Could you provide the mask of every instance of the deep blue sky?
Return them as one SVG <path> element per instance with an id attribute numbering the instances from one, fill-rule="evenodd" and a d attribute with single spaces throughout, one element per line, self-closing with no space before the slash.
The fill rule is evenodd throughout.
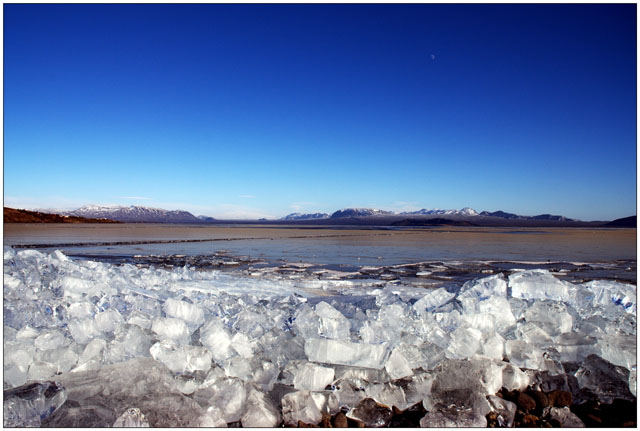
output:
<path id="1" fill-rule="evenodd" d="M 279 217 L 291 212 L 331 212 L 343 207 L 359 206 L 398 210 L 472 207 L 478 210 L 502 210 L 528 215 L 551 213 L 588 220 L 614 219 L 636 213 L 636 5 L 433 5 L 429 4 L 383 5 L 82 5 L 4 4 L 4 205 L 25 208 L 67 208 L 90 204 L 138 204 L 222 217 Z"/>

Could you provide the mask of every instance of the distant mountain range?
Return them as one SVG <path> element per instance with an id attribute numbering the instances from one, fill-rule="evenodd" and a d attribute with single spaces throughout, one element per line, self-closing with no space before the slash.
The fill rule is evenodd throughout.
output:
<path id="1" fill-rule="evenodd" d="M 464 208 L 460 210 L 425 209 L 420 210 L 411 212 L 403 212 L 399 214 L 403 215 L 453 215 L 474 216 L 479 214 L 475 210 L 469 207 Z"/>
<path id="2" fill-rule="evenodd" d="M 333 219 L 355 217 L 390 216 L 396 215 L 407 216 L 441 216 L 443 215 L 473 217 L 477 216 L 494 217 L 509 219 L 538 220 L 561 221 L 576 221 L 576 220 L 557 215 L 544 214 L 536 216 L 523 216 L 502 211 L 489 212 L 485 211 L 479 213 L 471 207 L 466 207 L 459 210 L 453 209 L 446 210 L 440 209 L 421 209 L 416 211 L 395 213 L 396 212 L 367 208 L 347 208 L 339 210 L 329 215 L 325 213 L 304 214 L 300 213 L 292 213 L 279 220 L 304 220 Z"/>
<path id="3" fill-rule="evenodd" d="M 545 214 L 533 216 L 526 216 L 500 211 L 489 212 L 485 211 L 480 212 L 468 207 L 458 210 L 428 209 L 406 212 L 395 212 L 369 208 L 343 208 L 331 214 L 323 213 L 292 213 L 278 220 L 219 220 L 206 215 L 195 216 L 189 212 L 178 210 L 168 210 L 139 206 L 110 206 L 88 205 L 71 211 L 53 210 L 38 210 L 42 213 L 51 213 L 66 216 L 111 220 L 130 223 L 166 223 L 189 224 L 218 223 L 254 223 L 258 221 L 269 224 L 280 224 L 284 223 L 326 225 L 417 226 L 449 225 L 462 226 L 582 226 L 632 227 L 635 223 L 635 216 L 610 222 L 584 222 L 559 215 Z"/>
<path id="4" fill-rule="evenodd" d="M 109 206 L 87 205 L 72 211 L 66 211 L 58 214 L 64 215 L 91 218 L 101 218 L 130 223 L 202 223 L 203 220 L 186 211 L 174 210 L 168 210 L 139 206 Z"/>
<path id="5" fill-rule="evenodd" d="M 296 213 L 292 213 L 280 219 L 281 220 L 311 220 L 324 219 L 329 218 L 329 215 L 325 213 L 318 213 L 306 214 Z"/>

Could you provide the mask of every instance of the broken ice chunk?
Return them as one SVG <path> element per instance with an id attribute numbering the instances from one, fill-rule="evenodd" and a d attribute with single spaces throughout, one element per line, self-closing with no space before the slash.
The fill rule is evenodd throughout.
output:
<path id="1" fill-rule="evenodd" d="M 502 333 L 504 333 L 509 328 L 516 324 L 516 319 L 512 312 L 510 304 L 506 297 L 502 296 L 493 296 L 476 304 L 476 309 L 478 313 L 491 315 L 493 317 L 496 329 Z"/>
<path id="2" fill-rule="evenodd" d="M 458 409 L 471 409 L 483 417 L 490 412 L 490 407 L 486 399 L 486 395 L 494 393 L 502 384 L 502 369 L 498 366 L 493 366 L 490 360 L 448 360 L 439 365 L 434 371 L 436 376 L 431 388 L 431 396 L 429 402 L 434 406 L 454 406 Z"/>
<path id="3" fill-rule="evenodd" d="M 183 320 L 190 327 L 192 331 L 201 326 L 205 321 L 203 308 L 182 300 L 170 298 L 165 301 L 163 308 L 167 316 L 177 318 Z"/>
<path id="4" fill-rule="evenodd" d="M 123 323 L 123 319 L 121 314 L 116 310 L 112 308 L 105 311 L 99 313 L 95 315 L 95 325 L 98 330 L 103 333 L 112 333 Z"/>
<path id="5" fill-rule="evenodd" d="M 318 330 L 318 335 L 328 338 L 339 339 L 349 339 L 350 335 L 350 329 L 351 325 L 349 321 L 342 313 L 326 302 L 322 301 L 315 305 L 315 312 L 321 321 Z"/>
<path id="6" fill-rule="evenodd" d="M 304 390 L 318 391 L 322 390 L 333 381 L 335 373 L 333 368 L 324 367 L 307 362 L 300 364 L 292 371 L 294 375 L 293 380 L 293 385 L 295 389 Z"/>
<path id="7" fill-rule="evenodd" d="M 216 428 L 227 427 L 227 424 L 224 418 L 224 414 L 218 407 L 214 406 L 209 406 L 203 415 L 198 419 L 197 426 L 199 427 Z"/>
<path id="8" fill-rule="evenodd" d="M 4 427 L 39 427 L 42 420 L 47 418 L 53 414 L 67 399 L 67 394 L 63 386 L 56 382 L 47 381 L 45 382 L 32 383 L 9 390 L 4 390 L 3 417 L 3 423 Z"/>
<path id="9" fill-rule="evenodd" d="M 509 363 L 506 363 L 502 371 L 502 384 L 504 388 L 510 391 L 517 390 L 522 390 L 529 386 L 530 382 L 530 377 L 518 367 L 513 365 Z"/>
<path id="10" fill-rule="evenodd" d="M 637 310 L 636 301 L 636 287 L 632 285 L 606 280 L 593 280 L 582 285 L 593 293 L 591 304 L 592 306 L 609 307 L 615 307 L 627 313 L 635 315 Z"/>
<path id="11" fill-rule="evenodd" d="M 147 422 L 145 417 L 143 413 L 137 408 L 129 408 L 114 422 L 113 426 L 114 428 L 119 427 L 133 428 L 136 427 L 149 427 L 149 423 Z"/>
<path id="12" fill-rule="evenodd" d="M 85 301 L 79 302 L 74 302 L 70 304 L 67 309 L 69 317 L 73 319 L 88 319 L 93 318 L 97 311 L 97 307 L 93 304 Z"/>
<path id="13" fill-rule="evenodd" d="M 63 347 L 41 351 L 37 353 L 35 358 L 36 360 L 50 364 L 56 367 L 56 373 L 66 372 L 75 366 L 78 360 L 78 354 L 73 350 L 78 346 L 71 346 L 69 347 Z"/>
<path id="14" fill-rule="evenodd" d="M 457 299 L 464 303 L 469 299 L 471 299 L 475 302 L 483 301 L 492 297 L 505 297 L 507 290 L 507 284 L 501 273 L 496 275 L 474 280 L 467 281 L 460 289 Z"/>
<path id="15" fill-rule="evenodd" d="M 252 377 L 251 381 L 255 384 L 259 386 L 263 391 L 268 392 L 272 390 L 277 379 L 280 371 L 273 363 L 269 362 L 263 362 L 254 370 L 252 370 Z"/>
<path id="16" fill-rule="evenodd" d="M 239 356 L 234 356 L 231 358 L 226 360 L 222 365 L 224 369 L 226 376 L 230 377 L 234 377 L 240 379 L 244 381 L 249 381 L 251 378 L 253 373 L 252 364 L 250 360 Z"/>
<path id="17" fill-rule="evenodd" d="M 306 354 L 310 361 L 323 363 L 347 365 L 379 369 L 383 368 L 389 352 L 388 343 L 384 343 L 376 345 L 329 339 L 316 339 L 306 339 L 304 349 Z"/>
<path id="18" fill-rule="evenodd" d="M 522 314 L 526 322 L 534 324 L 551 336 L 555 336 L 564 333 L 571 332 L 573 324 L 573 319 L 567 310 L 566 305 L 553 301 L 536 301 Z"/>
<path id="19" fill-rule="evenodd" d="M 391 383 L 387 382 L 385 383 L 379 383 L 368 385 L 365 389 L 365 395 L 379 403 L 389 406 L 394 406 L 401 409 L 408 407 L 404 391 L 401 387 Z"/>
<path id="20" fill-rule="evenodd" d="M 562 428 L 581 428 L 586 426 L 581 419 L 572 412 L 570 411 L 569 407 L 551 407 L 549 413 L 549 419 L 555 420 L 559 422 Z"/>
<path id="21" fill-rule="evenodd" d="M 34 340 L 34 345 L 37 349 L 42 350 L 54 349 L 58 348 L 63 347 L 69 343 L 65 338 L 65 337 L 60 331 L 54 330 L 44 331 Z"/>
<path id="22" fill-rule="evenodd" d="M 86 344 L 96 337 L 100 337 L 103 336 L 102 332 L 97 328 L 95 323 L 93 319 L 80 319 L 78 320 L 71 320 L 68 324 L 68 328 L 71 335 L 75 341 L 79 344 Z"/>
<path id="23" fill-rule="evenodd" d="M 430 312 L 452 299 L 455 295 L 454 293 L 450 293 L 444 288 L 440 288 L 433 290 L 431 290 L 420 299 L 412 305 L 414 309 L 418 314 L 422 314 L 426 312 Z"/>
<path id="24" fill-rule="evenodd" d="M 458 409 L 454 407 L 444 407 L 436 410 L 429 411 L 420 421 L 420 427 L 426 428 L 471 427 L 487 428 L 487 421 L 484 415 L 479 414 L 472 409 Z"/>
<path id="25" fill-rule="evenodd" d="M 623 367 L 615 365 L 595 355 L 589 355 L 583 362 L 580 367 L 575 373 L 578 383 L 581 388 L 585 388 L 597 395 L 600 400 L 606 403 L 611 403 L 616 398 L 632 400 L 634 397 L 629 389 L 629 370 Z"/>
<path id="26" fill-rule="evenodd" d="M 224 327 L 222 323 L 213 320 L 206 323 L 200 330 L 200 342 L 211 351 L 214 359 L 219 363 L 221 363 L 232 356 L 234 352 L 231 347 L 232 338 L 228 330 Z"/>
<path id="27" fill-rule="evenodd" d="M 399 348 L 395 348 L 392 352 L 387 361 L 385 365 L 385 368 L 387 372 L 392 379 L 398 379 L 404 377 L 409 376 L 413 374 L 412 370 L 406 358 L 401 352 Z"/>
<path id="28" fill-rule="evenodd" d="M 265 394 L 255 389 L 251 389 L 247 397 L 247 408 L 245 413 L 240 420 L 242 425 L 244 428 L 267 427 L 273 428 L 279 425 L 281 421 L 281 416 L 279 411 Z"/>
<path id="29" fill-rule="evenodd" d="M 481 348 L 482 332 L 476 329 L 467 327 L 460 327 L 451 333 L 451 342 L 445 354 L 448 358 L 457 359 L 470 358 L 476 354 Z"/>
<path id="30" fill-rule="evenodd" d="M 95 357 L 101 359 L 104 351 L 107 345 L 106 341 L 102 339 L 94 339 L 86 345 L 84 350 L 77 361 L 81 364 L 86 362 Z"/>
<path id="31" fill-rule="evenodd" d="M 76 300 L 81 299 L 85 295 L 90 295 L 93 291 L 93 283 L 88 280 L 70 276 L 64 276 L 60 281 L 60 285 L 64 291 L 64 296 L 72 300 Z"/>
<path id="32" fill-rule="evenodd" d="M 505 340 L 498 333 L 494 333 L 494 334 L 485 340 L 482 345 L 483 354 L 487 357 L 493 359 L 502 360 L 504 351 L 504 344 Z"/>
<path id="33" fill-rule="evenodd" d="M 4 382 L 10 387 L 20 386 L 26 382 L 28 370 L 35 356 L 35 347 L 17 342 L 10 342 L 4 341 L 4 355 L 3 359 L 4 365 Z"/>
<path id="34" fill-rule="evenodd" d="M 252 357 L 254 351 L 255 343 L 249 340 L 249 338 L 245 334 L 238 332 L 231 339 L 231 347 L 242 357 L 247 359 Z"/>
<path id="35" fill-rule="evenodd" d="M 515 403 L 509 401 L 493 395 L 490 395 L 487 397 L 492 410 L 498 415 L 497 419 L 500 427 L 505 427 L 512 428 L 517 408 L 517 406 Z"/>
<path id="36" fill-rule="evenodd" d="M 512 297 L 526 299 L 539 299 L 568 300 L 570 299 L 568 286 L 571 284 L 557 279 L 547 270 L 528 270 L 515 273 L 509 276 L 509 285 Z"/>
<path id="37" fill-rule="evenodd" d="M 521 368 L 536 369 L 540 369 L 544 361 L 543 352 L 531 344 L 523 340 L 507 340 L 505 343 L 505 353 L 509 359 L 510 362 L 514 365 Z"/>
<path id="38" fill-rule="evenodd" d="M 144 329 L 151 329 L 151 318 L 145 313 L 139 311 L 135 311 L 131 313 L 131 314 L 127 322 L 129 324 L 136 325 Z"/>
<path id="39" fill-rule="evenodd" d="M 172 371 L 178 373 L 197 371 L 207 371 L 211 368 L 212 362 L 212 356 L 207 348 L 195 346 L 180 346 L 167 341 L 163 341 L 155 344 L 149 349 L 152 357 L 165 365 Z"/>
<path id="40" fill-rule="evenodd" d="M 313 392 L 305 390 L 288 393 L 282 399 L 282 414 L 285 424 L 291 426 L 297 426 L 299 421 L 308 424 L 316 424 L 321 421 L 323 413 L 330 413 L 334 410 L 337 410 L 337 400 L 334 394 L 328 394 L 317 392 Z"/>
<path id="41" fill-rule="evenodd" d="M 27 381 L 43 380 L 47 379 L 51 377 L 55 376 L 58 371 L 58 367 L 56 365 L 40 361 L 34 360 L 29 367 L 27 374 Z"/>
<path id="42" fill-rule="evenodd" d="M 218 379 L 210 383 L 206 383 L 191 396 L 201 405 L 205 407 L 214 406 L 222 412 L 224 421 L 228 423 L 240 421 L 246 410 L 247 388 L 243 381 L 235 378 Z"/>
<path id="43" fill-rule="evenodd" d="M 173 341 L 177 343 L 187 345 L 190 341 L 190 333 L 187 326 L 183 320 L 174 318 L 155 318 L 152 323 L 152 331 L 157 335 L 160 340 L 164 340 Z"/>

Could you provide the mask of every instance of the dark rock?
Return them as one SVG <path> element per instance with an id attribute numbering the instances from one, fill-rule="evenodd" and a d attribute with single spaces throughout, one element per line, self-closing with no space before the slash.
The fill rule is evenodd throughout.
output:
<path id="1" fill-rule="evenodd" d="M 532 391 L 528 392 L 528 394 L 535 402 L 538 410 L 541 410 L 550 405 L 549 399 L 545 393 L 541 391 Z"/>
<path id="2" fill-rule="evenodd" d="M 323 413 L 322 415 L 322 419 L 319 425 L 320 427 L 325 428 L 332 428 L 331 417 L 328 413 Z"/>
<path id="3" fill-rule="evenodd" d="M 410 427 L 420 427 L 420 420 L 427 412 L 421 401 L 403 411 L 394 406 L 392 409 L 394 415 L 388 425 L 390 427 L 401 427 L 405 428 Z"/>
<path id="4" fill-rule="evenodd" d="M 378 403 L 374 400 L 370 398 L 364 398 L 350 413 L 350 418 L 363 422 L 366 427 L 383 427 L 388 425 L 392 418 L 393 414 L 390 408 L 384 405 Z"/>
<path id="5" fill-rule="evenodd" d="M 345 414 L 339 411 L 333 419 L 332 423 L 334 427 L 339 428 L 343 428 L 348 427 L 348 420 Z"/>
<path id="6" fill-rule="evenodd" d="M 550 405 L 556 407 L 561 407 L 570 406 L 573 402 L 572 396 L 570 392 L 561 390 L 556 390 L 548 393 L 548 400 Z"/>
<path id="7" fill-rule="evenodd" d="M 364 428 L 365 426 L 366 425 L 362 422 L 361 421 L 349 418 L 347 418 L 348 423 L 348 427 L 353 428 Z"/>
<path id="8" fill-rule="evenodd" d="M 486 416 L 487 422 L 487 427 L 491 428 L 495 428 L 500 427 L 498 420 L 498 414 L 495 412 L 491 412 Z"/>
<path id="9" fill-rule="evenodd" d="M 533 411 L 536 407 L 536 403 L 533 398 L 532 398 L 528 395 L 525 393 L 520 393 L 516 399 L 516 403 L 519 409 L 525 412 Z"/>
<path id="10" fill-rule="evenodd" d="M 520 424 L 516 423 L 516 426 L 533 427 L 538 427 L 540 423 L 540 419 L 536 416 L 532 414 L 526 414 L 522 416 L 521 422 Z"/>
<path id="11" fill-rule="evenodd" d="M 592 400 L 581 404 L 573 404 L 570 408 L 572 412 L 582 420 L 587 427 L 604 427 L 617 428 L 629 426 L 636 427 L 637 419 L 637 400 L 632 401 L 620 399 L 616 399 L 613 403 L 607 404 Z"/>

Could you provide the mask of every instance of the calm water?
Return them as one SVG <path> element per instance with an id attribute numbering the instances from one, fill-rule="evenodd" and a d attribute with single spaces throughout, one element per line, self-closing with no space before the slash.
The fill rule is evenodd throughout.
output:
<path id="1" fill-rule="evenodd" d="M 59 249 L 69 255 L 95 256 L 170 255 L 207 255 L 226 250 L 232 255 L 247 256 L 273 261 L 308 262 L 324 264 L 359 265 L 391 265 L 427 261 L 457 261 L 490 260 L 540 262 L 554 261 L 569 262 L 609 262 L 617 260 L 636 260 L 636 229 L 530 228 L 475 228 L 442 227 L 426 229 L 373 229 L 253 226 L 224 226 L 129 224 L 108 225 L 100 224 L 4 224 L 4 245 L 37 247 L 42 250 Z"/>

